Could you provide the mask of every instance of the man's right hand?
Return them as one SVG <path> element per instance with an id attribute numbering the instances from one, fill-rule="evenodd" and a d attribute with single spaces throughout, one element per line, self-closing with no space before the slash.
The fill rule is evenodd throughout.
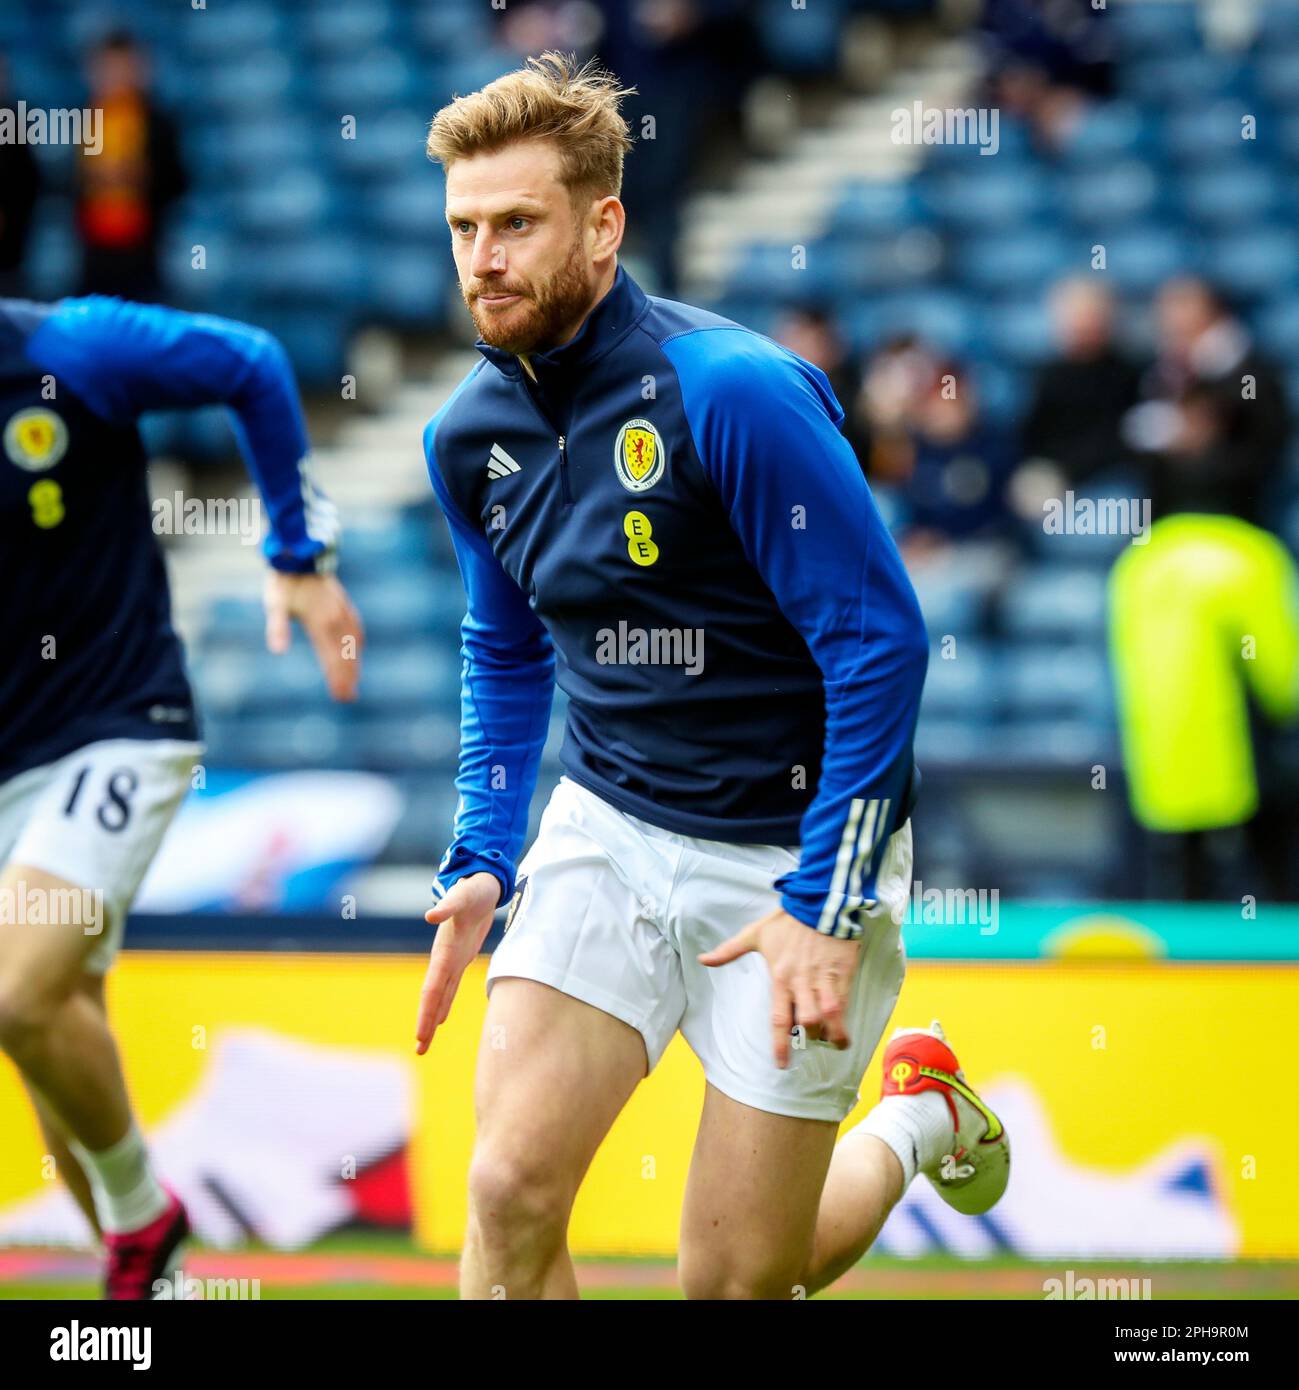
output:
<path id="1" fill-rule="evenodd" d="M 446 1020 L 463 974 L 479 952 L 492 923 L 502 887 L 495 875 L 479 872 L 457 881 L 440 901 L 425 914 L 425 921 L 438 927 L 421 995 L 417 1023 L 417 1056 L 427 1051 L 436 1030 Z"/>

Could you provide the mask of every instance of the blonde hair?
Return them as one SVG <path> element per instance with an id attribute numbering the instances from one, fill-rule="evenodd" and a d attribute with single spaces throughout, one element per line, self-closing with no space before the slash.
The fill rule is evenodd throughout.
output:
<path id="1" fill-rule="evenodd" d="M 590 193 L 591 197 L 617 196 L 621 189 L 624 156 L 632 147 L 628 126 L 619 109 L 621 100 L 636 89 L 620 87 L 615 76 L 591 62 L 579 67 L 574 56 L 552 51 L 528 59 L 525 67 L 499 77 L 476 92 L 460 96 L 437 112 L 431 123 L 426 146 L 427 155 L 447 168 L 457 159 L 495 151 L 520 140 L 554 141 L 561 156 L 561 181 L 572 195 Z"/>

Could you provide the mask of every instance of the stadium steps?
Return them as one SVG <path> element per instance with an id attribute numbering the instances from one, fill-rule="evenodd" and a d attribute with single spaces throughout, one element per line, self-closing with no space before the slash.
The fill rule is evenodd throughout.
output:
<path id="1" fill-rule="evenodd" d="M 920 99 L 926 108 L 964 105 L 980 73 L 976 51 L 968 40 L 948 39 L 935 41 L 915 60 L 900 68 L 882 91 L 866 97 L 843 97 L 824 126 L 806 131 L 779 157 L 749 161 L 730 189 L 702 192 L 690 199 L 684 210 L 680 263 L 689 269 L 682 296 L 688 300 L 714 300 L 724 289 L 758 228 L 767 242 L 809 243 L 825 231 L 845 180 L 895 182 L 917 171 L 925 155 L 925 146 L 893 143 L 891 113 Z"/>

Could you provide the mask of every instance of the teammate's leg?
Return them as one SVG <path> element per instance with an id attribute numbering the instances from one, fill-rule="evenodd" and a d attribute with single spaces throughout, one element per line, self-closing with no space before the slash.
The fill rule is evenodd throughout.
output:
<path id="1" fill-rule="evenodd" d="M 38 1121 L 48 1155 L 53 1158 L 58 1176 L 63 1180 L 96 1236 L 101 1234 L 91 1186 L 83 1168 L 68 1144 L 68 1132 L 40 1091 L 20 1073 Z M 105 1009 L 102 977 L 83 974 L 78 987 L 102 1013 Z"/>
<path id="2" fill-rule="evenodd" d="M 123 1138 L 130 1124 L 130 1112 L 117 1051 L 101 1004 L 82 987 L 84 960 L 97 937 L 87 934 L 85 922 L 50 920 L 40 923 L 16 920 L 0 926 L 0 1047 L 10 1056 L 28 1082 L 38 1090 L 67 1132 L 87 1150 L 109 1149 Z M 51 920 L 62 916 L 56 905 L 73 901 L 80 888 L 34 867 L 11 863 L 0 872 L 0 894 L 53 905 L 40 915 Z"/>
<path id="3" fill-rule="evenodd" d="M 812 1254 L 818 1207 L 837 1132 L 834 1121 L 797 1118 L 756 1110 L 708 1085 L 684 1200 L 678 1272 L 686 1297 L 695 1299 L 800 1298 Z"/>
<path id="4" fill-rule="evenodd" d="M 461 1272 L 461 1296 L 467 1298 L 576 1298 L 577 1286 L 567 1247 L 567 1223 L 579 1185 L 601 1141 L 647 1069 L 646 1047 L 640 1032 L 611 1015 L 534 980 L 506 977 L 495 980 L 488 1004 L 476 1078 L 477 1131 L 469 1181 L 469 1215 Z"/>

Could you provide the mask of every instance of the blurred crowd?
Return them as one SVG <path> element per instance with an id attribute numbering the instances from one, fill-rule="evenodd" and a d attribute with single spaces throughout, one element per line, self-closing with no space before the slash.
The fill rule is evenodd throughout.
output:
<path id="1" fill-rule="evenodd" d="M 1063 279 L 1049 295 L 1056 351 L 1036 369 L 1026 413 L 1017 426 L 984 410 L 970 370 L 910 334 L 883 343 L 863 361 L 855 361 L 831 313 L 815 307 L 793 309 L 779 321 L 774 336 L 827 373 L 845 410 L 845 429 L 867 477 L 889 505 L 903 549 L 914 565 L 956 543 L 986 541 L 1017 548 L 1027 526 L 1041 529 L 1044 502 L 1115 475 L 1151 502 L 1152 519 L 1183 511 L 1213 512 L 1264 525 L 1267 493 L 1285 471 L 1292 421 L 1280 373 L 1253 343 L 1246 327 L 1212 285 L 1192 275 L 1168 280 L 1154 300 L 1154 351 L 1141 355 L 1122 341 L 1116 329 L 1116 306 L 1102 275 Z"/>

